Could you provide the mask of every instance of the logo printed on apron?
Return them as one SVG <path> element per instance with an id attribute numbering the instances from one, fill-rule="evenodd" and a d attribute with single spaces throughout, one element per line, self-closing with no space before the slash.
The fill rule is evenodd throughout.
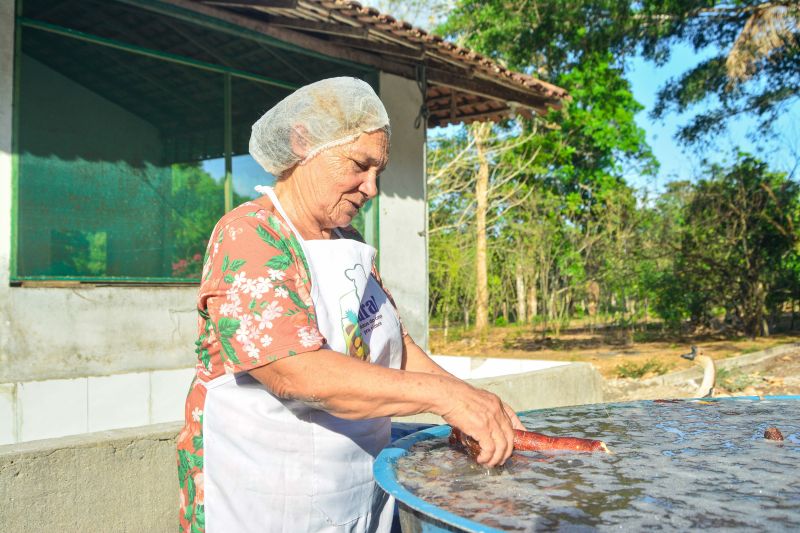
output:
<path id="1" fill-rule="evenodd" d="M 367 287 L 367 275 L 362 264 L 356 264 L 351 268 L 344 271 L 345 277 L 353 283 L 353 290 L 348 292 L 339 299 L 341 312 L 342 330 L 345 339 L 346 353 L 361 360 L 367 360 L 369 356 L 369 346 L 364 341 L 359 318 L 362 296 L 359 292 L 359 287 Z"/>

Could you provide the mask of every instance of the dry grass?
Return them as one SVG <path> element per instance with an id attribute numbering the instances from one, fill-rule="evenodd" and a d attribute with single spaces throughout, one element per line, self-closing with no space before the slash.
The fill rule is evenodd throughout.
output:
<path id="1" fill-rule="evenodd" d="M 698 345 L 705 353 L 716 360 L 762 350 L 777 345 L 793 342 L 800 342 L 800 333 L 782 334 L 753 340 L 748 338 L 723 338 L 710 335 L 686 337 L 662 335 L 652 330 L 631 334 L 610 329 L 597 330 L 593 333 L 586 328 L 575 328 L 563 330 L 557 338 L 544 336 L 539 332 L 534 332 L 530 326 L 492 327 L 482 339 L 475 337 L 472 333 L 451 329 L 447 343 L 443 337 L 441 330 L 432 330 L 430 337 L 431 352 L 436 354 L 502 357 L 511 358 L 590 362 L 607 378 L 618 377 L 620 365 L 630 369 L 648 368 L 640 377 L 651 377 L 663 372 L 664 368 L 675 371 L 689 368 L 695 364 L 679 356 L 689 351 L 691 345 Z"/>

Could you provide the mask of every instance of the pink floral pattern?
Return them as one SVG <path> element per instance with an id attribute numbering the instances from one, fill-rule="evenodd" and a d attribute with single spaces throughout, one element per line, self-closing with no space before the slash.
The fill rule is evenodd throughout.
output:
<path id="1" fill-rule="evenodd" d="M 197 373 L 187 396 L 184 427 L 178 438 L 178 467 L 180 486 L 179 531 L 197 533 L 205 530 L 204 476 L 203 471 L 203 412 L 206 394 L 205 383 L 225 374 L 247 371 L 285 357 L 319 349 L 326 342 L 317 327 L 306 260 L 298 241 L 286 224 L 274 211 L 271 206 L 249 201 L 225 215 L 216 226 L 206 252 L 198 301 Z M 260 199 L 267 204 L 269 199 Z"/>

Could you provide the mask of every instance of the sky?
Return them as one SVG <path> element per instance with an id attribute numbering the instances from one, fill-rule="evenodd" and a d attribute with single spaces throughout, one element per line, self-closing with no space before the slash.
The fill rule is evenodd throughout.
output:
<path id="1" fill-rule="evenodd" d="M 662 191 L 664 185 L 671 180 L 696 178 L 702 159 L 722 163 L 729 162 L 738 149 L 757 155 L 768 162 L 773 170 L 792 172 L 800 156 L 800 128 L 796 125 L 800 119 L 800 101 L 789 104 L 774 126 L 776 134 L 775 139 L 760 135 L 761 141 L 755 144 L 746 135 L 757 130 L 757 121 L 749 117 L 733 120 L 726 133 L 714 139 L 709 146 L 698 149 L 681 145 L 675 138 L 679 127 L 688 123 L 695 110 L 682 115 L 672 113 L 661 119 L 652 119 L 649 115 L 655 103 L 657 91 L 670 79 L 690 69 L 712 53 L 710 49 L 696 54 L 690 46 L 680 45 L 673 48 L 670 61 L 661 67 L 640 57 L 632 57 L 625 66 L 635 99 L 645 106 L 645 110 L 637 114 L 636 121 L 645 131 L 648 142 L 661 166 L 657 177 L 649 178 L 633 175 L 626 176 L 632 186 L 656 193 Z M 703 110 L 704 106 L 699 104 L 697 111 Z"/>
<path id="2" fill-rule="evenodd" d="M 757 120 L 751 117 L 736 118 L 730 122 L 727 131 L 701 147 L 685 146 L 678 142 L 675 137 L 680 127 L 687 124 L 693 115 L 708 108 L 708 103 L 701 103 L 683 114 L 672 112 L 660 119 L 651 118 L 650 114 L 655 104 L 657 92 L 665 83 L 690 69 L 712 54 L 713 50 L 696 52 L 688 45 L 678 45 L 673 48 L 670 61 L 660 67 L 638 55 L 626 61 L 626 77 L 630 82 L 633 96 L 645 108 L 635 116 L 636 123 L 645 131 L 647 141 L 660 165 L 657 176 L 643 176 L 634 172 L 625 172 L 625 179 L 634 188 L 645 191 L 652 197 L 664 191 L 664 187 L 669 181 L 684 180 L 695 180 L 700 176 L 703 160 L 722 164 L 731 163 L 739 150 L 754 154 L 768 162 L 772 170 L 794 174 L 795 180 L 800 170 L 800 98 L 788 105 L 774 126 L 775 136 L 755 135 L 761 140 L 754 144 L 748 137 L 748 133 L 757 132 Z M 431 130 L 431 135 L 447 135 L 458 128 L 452 127 Z"/>

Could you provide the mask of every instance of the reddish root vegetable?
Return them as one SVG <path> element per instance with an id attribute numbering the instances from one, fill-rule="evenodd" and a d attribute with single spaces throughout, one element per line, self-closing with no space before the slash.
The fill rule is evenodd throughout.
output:
<path id="1" fill-rule="evenodd" d="M 779 429 L 775 427 L 770 427 L 765 430 L 764 437 L 766 440 L 782 441 L 785 439 Z"/>
<path id="2" fill-rule="evenodd" d="M 535 432 L 519 430 L 514 430 L 514 451 L 550 451 L 601 452 L 610 453 L 610 451 L 603 441 L 571 437 L 561 437 L 551 436 Z M 453 427 L 449 439 L 450 446 L 463 448 L 468 454 L 474 458 L 480 454 L 481 450 L 479 443 L 474 439 Z"/>
<path id="3" fill-rule="evenodd" d="M 610 454 L 609 450 L 604 442 L 596 440 L 572 437 L 557 437 L 529 431 L 514 430 L 515 434 L 514 439 L 514 449 L 520 451 L 564 451 L 587 452 L 594 452 L 601 451 Z"/>

